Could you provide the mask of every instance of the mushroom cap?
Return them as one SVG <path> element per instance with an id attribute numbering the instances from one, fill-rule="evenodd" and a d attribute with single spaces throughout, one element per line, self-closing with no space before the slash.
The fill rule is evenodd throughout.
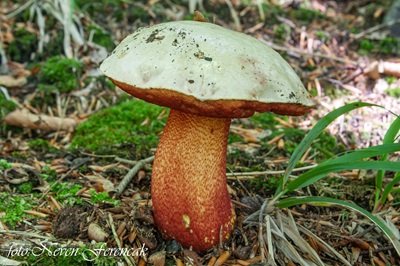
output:
<path id="1" fill-rule="evenodd" d="M 249 117 L 256 111 L 260 112 L 269 111 L 281 114 L 300 115 L 308 111 L 313 105 L 305 88 L 297 75 L 287 62 L 275 51 L 260 41 L 245 34 L 233 31 L 211 23 L 192 21 L 175 21 L 138 29 L 135 33 L 126 37 L 116 48 L 109 57 L 104 60 L 100 67 L 101 71 L 123 90 L 137 97 L 156 104 L 195 114 L 216 117 Z"/>

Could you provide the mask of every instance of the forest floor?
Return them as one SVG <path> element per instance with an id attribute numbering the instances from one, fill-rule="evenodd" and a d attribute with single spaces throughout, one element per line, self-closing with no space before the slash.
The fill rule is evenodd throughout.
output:
<path id="1" fill-rule="evenodd" d="M 254 36 L 278 51 L 297 72 L 318 106 L 303 117 L 288 117 L 266 113 L 233 120 L 229 137 L 227 165 L 229 191 L 238 219 L 230 240 L 206 252 L 198 253 L 182 247 L 175 240 L 165 240 L 155 226 L 152 215 L 150 190 L 151 162 L 169 110 L 134 99 L 117 88 L 100 73 L 98 66 L 123 38 L 140 27 L 172 20 L 193 19 L 186 1 L 90 1 L 76 0 L 73 6 L 54 0 L 42 4 L 34 1 L 2 1 L 0 5 L 0 202 L 0 265 L 24 261 L 31 265 L 116 265 L 120 262 L 133 265 L 262 265 L 268 251 L 260 246 L 259 221 L 249 219 L 276 190 L 292 153 L 309 130 L 326 114 L 350 102 L 362 101 L 384 106 L 360 108 L 334 121 L 306 152 L 296 167 L 310 167 L 347 151 L 381 144 L 387 129 L 400 111 L 400 40 L 393 36 L 384 18 L 390 8 L 390 1 L 296 1 L 290 4 L 255 4 L 251 1 L 205 1 L 200 9 L 209 21 Z M 318 254 L 326 265 L 345 265 L 323 242 L 332 247 L 352 265 L 400 265 L 400 259 L 385 235 L 366 219 L 345 208 L 304 205 L 276 211 L 277 220 L 292 216 L 297 225 L 313 234 L 301 233 L 305 240 Z M 375 171 L 353 170 L 333 174 L 306 188 L 291 194 L 327 196 L 353 202 L 370 211 L 374 210 Z M 10 247 L 14 245 L 31 248 L 45 243 L 53 251 L 59 246 L 80 247 L 85 256 L 53 256 L 49 253 L 40 255 L 17 253 L 9 257 Z M 399 204 L 400 198 L 399 189 L 394 189 L 387 202 L 376 211 L 398 228 L 400 224 Z M 100 247 L 104 241 L 108 247 L 128 247 L 139 250 L 144 245 L 147 253 L 133 256 L 97 256 L 87 251 Z M 142 160 L 146 160 L 120 195 L 114 193 L 121 181 Z M 276 265 L 302 265 L 295 258 L 276 251 Z M 310 255 L 298 248 L 298 253 L 307 260 Z M 394 175 L 389 172 L 385 177 L 386 184 Z"/>

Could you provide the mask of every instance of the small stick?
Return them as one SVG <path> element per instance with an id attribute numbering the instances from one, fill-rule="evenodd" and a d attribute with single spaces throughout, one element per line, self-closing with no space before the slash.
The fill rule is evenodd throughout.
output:
<path id="1" fill-rule="evenodd" d="M 314 57 L 322 58 L 331 60 L 346 64 L 357 65 L 358 65 L 357 62 L 347 59 L 340 58 L 338 57 L 320 53 L 313 52 L 315 53 L 310 53 L 301 49 L 293 47 L 287 47 L 278 45 L 259 38 L 259 40 L 268 45 L 272 48 L 279 51 L 286 51 L 290 52 L 294 54 L 307 56 Z"/>
<path id="2" fill-rule="evenodd" d="M 390 27 L 395 24 L 400 23 L 400 19 L 396 19 L 394 20 L 388 21 L 381 24 L 376 25 L 370 28 L 359 33 L 354 35 L 353 38 L 356 40 L 364 37 L 367 35 L 380 30 L 387 27 Z"/>
<path id="3" fill-rule="evenodd" d="M 139 162 L 135 161 L 126 159 L 118 157 L 115 157 L 115 160 L 119 162 L 128 164 L 133 165 L 135 165 Z"/>
<path id="4" fill-rule="evenodd" d="M 266 170 L 268 171 L 259 171 L 251 172 L 233 173 L 228 173 L 225 175 L 229 178 L 227 179 L 231 179 L 235 180 L 236 178 L 234 177 L 247 176 L 251 176 L 270 175 L 275 175 L 284 174 L 285 172 L 285 170 L 279 170 L 275 171 L 271 170 L 270 171 Z M 312 165 L 296 168 L 293 169 L 292 172 L 295 172 L 307 170 L 314 168 L 319 165 L 315 164 L 313 165 Z"/>
<path id="5" fill-rule="evenodd" d="M 117 234 L 113 223 L 113 219 L 111 213 L 109 213 L 108 217 L 109 219 L 109 223 L 115 240 L 117 244 L 118 248 L 122 249 L 122 247 L 121 243 Z M 132 262 L 130 260 L 124 252 L 123 255 L 123 256 L 125 260 L 129 266 L 133 266 Z"/>
<path id="6" fill-rule="evenodd" d="M 152 156 L 145 159 L 138 161 L 135 166 L 130 169 L 128 173 L 124 176 L 123 180 L 121 181 L 115 190 L 117 196 L 120 196 L 122 193 L 126 188 L 133 178 L 141 168 L 143 168 L 146 163 L 150 163 L 154 160 L 154 156 Z"/>
<path id="7" fill-rule="evenodd" d="M 8 230 L 0 230 L 0 233 L 3 234 L 8 234 L 19 235 L 25 237 L 32 238 L 36 238 L 48 240 L 53 239 L 53 237 L 48 237 L 44 236 L 34 233 L 26 232 L 22 231 Z"/>

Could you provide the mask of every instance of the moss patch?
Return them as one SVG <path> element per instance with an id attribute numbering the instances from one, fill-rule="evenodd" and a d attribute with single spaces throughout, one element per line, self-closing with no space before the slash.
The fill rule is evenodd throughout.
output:
<path id="1" fill-rule="evenodd" d="M 2 134 L 6 134 L 7 129 L 11 127 L 9 126 L 8 126 L 4 123 L 2 123 L 3 118 L 9 113 L 14 110 L 15 110 L 17 106 L 13 101 L 9 100 L 7 100 L 5 96 L 0 92 L 0 135 Z"/>
<path id="2" fill-rule="evenodd" d="M 22 62 L 23 63 L 27 61 L 29 62 L 32 58 L 31 59 L 31 54 L 37 50 L 37 46 L 38 40 L 36 34 L 28 31 L 22 28 L 18 28 L 13 32 L 14 36 L 14 40 L 9 44 L 6 50 L 9 56 L 12 61 Z"/>
<path id="3" fill-rule="evenodd" d="M 26 215 L 24 211 L 31 209 L 31 204 L 28 202 L 32 202 L 31 196 L 26 197 L 20 196 L 16 196 L 10 197 L 9 193 L 2 192 L 0 195 L 0 200 L 2 203 L 0 206 L 0 213 L 5 213 L 2 215 L 0 215 L 2 221 L 12 228 L 14 228 L 18 222 L 22 221 Z"/>
<path id="4" fill-rule="evenodd" d="M 71 147 L 74 149 L 82 149 L 101 154 L 110 154 L 122 156 L 129 158 L 133 157 L 137 158 L 149 155 L 149 150 L 157 146 L 158 142 L 158 136 L 165 124 L 166 116 L 159 118 L 161 112 L 166 109 L 138 100 L 122 102 L 118 105 L 103 110 L 92 116 L 86 121 L 79 125 L 73 138 Z"/>
<path id="5" fill-rule="evenodd" d="M 0 94 L 0 120 L 1 120 L 10 112 L 16 109 L 17 105 L 12 101 L 11 100 L 7 100 L 5 96 L 1 93 Z"/>
<path id="6" fill-rule="evenodd" d="M 54 56 L 47 60 L 41 67 L 40 71 L 38 75 L 39 83 L 38 88 L 42 91 L 48 93 L 56 91 L 67 93 L 79 87 L 79 79 L 82 74 L 83 68 L 83 64 L 79 61 L 74 59 L 70 59 L 60 56 Z"/>

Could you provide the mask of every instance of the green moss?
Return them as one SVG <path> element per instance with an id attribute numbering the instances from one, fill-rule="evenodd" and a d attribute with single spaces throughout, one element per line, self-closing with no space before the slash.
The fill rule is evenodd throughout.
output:
<path id="1" fill-rule="evenodd" d="M 56 180 L 57 176 L 57 174 L 55 170 L 50 168 L 49 166 L 45 165 L 42 169 L 40 176 L 44 179 L 49 182 L 54 181 Z"/>
<path id="2" fill-rule="evenodd" d="M 55 196 L 56 199 L 63 204 L 66 205 L 72 206 L 76 204 L 82 204 L 82 199 L 78 196 L 76 195 L 78 191 L 82 189 L 82 185 L 75 184 L 68 182 L 62 182 L 64 183 L 51 184 L 51 191 L 54 192 Z"/>
<path id="3" fill-rule="evenodd" d="M 274 25 L 279 23 L 279 20 L 276 18 L 279 16 L 284 16 L 285 12 L 284 11 L 279 5 L 275 5 L 266 3 L 262 3 L 262 8 L 264 12 L 266 20 L 265 21 L 266 24 L 269 25 Z"/>
<path id="4" fill-rule="evenodd" d="M 38 89 L 47 93 L 57 91 L 66 93 L 71 91 L 79 87 L 79 79 L 82 74 L 83 66 L 81 62 L 74 59 L 70 59 L 63 57 L 59 56 L 55 56 L 48 59 L 41 67 L 38 77 L 39 82 Z"/>
<path id="5" fill-rule="evenodd" d="M 358 43 L 358 52 L 363 55 L 367 55 L 371 53 L 374 53 L 388 55 L 399 55 L 400 53 L 400 43 L 398 39 L 390 37 L 386 37 L 385 39 L 379 40 L 361 39 Z"/>
<path id="6" fill-rule="evenodd" d="M 386 93 L 392 97 L 399 98 L 400 98 L 400 87 L 396 87 L 398 88 L 388 89 L 387 88 Z"/>
<path id="7" fill-rule="evenodd" d="M 109 51 L 110 51 L 115 48 L 115 45 L 111 37 L 111 34 L 106 32 L 105 30 L 94 24 L 90 24 L 88 28 L 88 32 L 92 32 L 92 41 L 95 43 L 104 47 Z"/>
<path id="8" fill-rule="evenodd" d="M 388 76 L 384 78 L 386 82 L 390 85 L 394 83 L 398 80 L 396 77 L 390 76 Z"/>
<path id="9" fill-rule="evenodd" d="M 26 183 L 21 183 L 23 184 L 18 185 L 18 191 L 23 194 L 27 194 L 32 193 L 33 188 L 33 184 L 30 182 L 24 182 Z"/>
<path id="10" fill-rule="evenodd" d="M 14 36 L 14 40 L 9 44 L 6 50 L 11 60 L 23 63 L 27 62 L 31 60 L 31 55 L 36 52 L 38 40 L 36 34 L 30 32 L 23 28 L 19 28 L 13 32 Z"/>
<path id="11" fill-rule="evenodd" d="M 330 38 L 327 32 L 323 31 L 319 31 L 321 30 L 315 32 L 315 36 L 321 41 L 323 42 L 327 42 Z"/>
<path id="12" fill-rule="evenodd" d="M 371 53 L 375 46 L 370 40 L 364 39 L 359 42 L 358 54 L 359 53 L 363 55 L 369 55 L 367 54 Z"/>
<path id="13" fill-rule="evenodd" d="M 11 162 L 10 164 L 7 160 L 3 159 L 0 159 L 0 171 L 5 171 L 3 170 L 11 169 L 12 167 Z"/>
<path id="14" fill-rule="evenodd" d="M 7 100 L 5 96 L 0 92 L 0 121 L 10 112 L 16 109 L 17 105 L 12 101 L 11 100 Z"/>
<path id="15" fill-rule="evenodd" d="M 2 123 L 3 118 L 9 113 L 16 109 L 17 105 L 12 101 L 11 100 L 7 100 L 5 96 L 0 92 L 0 134 L 5 134 L 8 129 L 13 128 L 12 126 L 9 126 L 4 123 Z"/>
<path id="16" fill-rule="evenodd" d="M 129 101 L 125 101 L 115 106 L 103 110 L 93 115 L 89 119 L 78 126 L 74 135 L 71 146 L 74 149 L 83 149 L 102 154 L 112 154 L 129 157 L 140 157 L 148 155 L 150 148 L 156 147 L 158 143 L 158 136 L 165 124 L 165 119 L 159 119 L 158 117 L 163 108 L 142 101 L 134 100 Z"/>
<path id="17" fill-rule="evenodd" d="M 91 190 L 90 192 L 91 198 L 91 202 L 95 204 L 100 203 L 108 203 L 116 206 L 119 205 L 120 202 L 118 200 L 111 198 L 107 192 L 96 192 L 95 190 Z"/>
<path id="18" fill-rule="evenodd" d="M 276 115 L 272 113 L 258 113 L 254 115 L 249 119 L 252 125 L 257 128 L 268 129 L 273 129 L 277 128 L 275 127 L 280 123 L 275 120 Z M 281 118 L 285 119 L 286 118 L 282 116 Z"/>
<path id="19" fill-rule="evenodd" d="M 269 176 L 265 178 L 259 177 L 261 178 L 257 178 L 251 179 L 249 183 L 251 191 L 263 195 L 268 194 L 266 195 L 270 195 L 273 194 L 278 187 L 281 180 L 281 177 L 277 176 Z"/>
<path id="20" fill-rule="evenodd" d="M 378 51 L 383 54 L 393 54 L 397 55 L 400 54 L 400 43 L 398 39 L 393 37 L 387 37 L 379 41 L 378 49 L 379 49 Z"/>
<path id="21" fill-rule="evenodd" d="M 57 149 L 50 145 L 50 143 L 46 140 L 39 138 L 37 139 L 35 139 L 28 141 L 28 144 L 29 148 L 37 152 L 45 153 L 49 152 L 52 153 L 53 153 L 58 150 Z"/>
<path id="22" fill-rule="evenodd" d="M 0 212 L 6 213 L 2 216 L 0 216 L 0 219 L 5 223 L 11 227 L 15 227 L 18 222 L 22 221 L 25 216 L 26 215 L 24 211 L 31 209 L 31 204 L 28 202 L 31 202 L 31 196 L 27 197 L 12 195 L 12 196 L 8 193 L 2 192 L 0 195 L 0 202 L 3 204 L 0 204 Z"/>
<path id="23" fill-rule="evenodd" d="M 13 158 L 14 159 L 26 160 L 29 156 L 29 154 L 25 151 L 13 151 L 11 154 L 11 155 Z"/>
<path id="24" fill-rule="evenodd" d="M 236 142 L 243 142 L 243 137 L 239 136 L 240 135 L 230 133 L 228 136 L 228 143 L 230 144 Z"/>
<path id="25" fill-rule="evenodd" d="M 294 9 L 292 10 L 290 15 L 297 20 L 298 20 L 305 23 L 310 23 L 315 20 L 325 18 L 325 16 L 321 13 L 317 11 L 300 7 L 299 9 Z"/>
<path id="26" fill-rule="evenodd" d="M 284 24 L 278 24 L 280 25 L 275 25 L 274 30 L 274 37 L 279 40 L 281 41 L 285 40 L 288 35 L 290 32 L 290 28 Z"/>

